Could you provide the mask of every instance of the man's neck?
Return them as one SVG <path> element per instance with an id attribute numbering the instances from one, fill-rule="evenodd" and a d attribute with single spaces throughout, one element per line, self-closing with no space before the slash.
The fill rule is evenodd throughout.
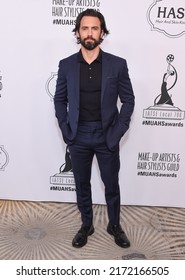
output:
<path id="1" fill-rule="evenodd" d="M 98 45 L 95 49 L 91 50 L 89 50 L 85 49 L 82 45 L 81 48 L 82 55 L 85 61 L 89 64 L 91 64 L 98 56 L 100 51 L 100 47 Z"/>

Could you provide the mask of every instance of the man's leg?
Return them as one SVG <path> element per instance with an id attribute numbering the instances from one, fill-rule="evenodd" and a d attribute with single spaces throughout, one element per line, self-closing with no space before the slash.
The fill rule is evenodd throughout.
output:
<path id="1" fill-rule="evenodd" d="M 130 246 L 130 242 L 127 237 L 120 224 L 120 192 L 118 179 L 119 177 L 118 175 L 120 167 L 119 151 L 119 147 L 118 145 L 115 151 L 110 151 L 105 145 L 97 148 L 96 153 L 98 161 L 102 179 L 105 185 L 105 196 L 107 204 L 109 223 L 107 229 L 107 231 L 109 234 L 114 236 L 115 243 L 119 246 L 124 248 L 128 248 Z"/>
<path id="2" fill-rule="evenodd" d="M 120 216 L 120 192 L 118 179 L 118 175 L 120 167 L 119 150 L 119 145 L 115 151 L 110 151 L 107 147 L 106 145 L 102 145 L 96 148 L 96 154 L 98 162 L 102 180 L 104 182 L 105 188 L 105 197 L 107 205 L 108 214 L 109 220 L 112 224 L 119 224 Z"/>
<path id="3" fill-rule="evenodd" d="M 92 198 L 91 195 L 91 182 L 90 184 L 91 176 L 91 169 L 93 157 L 93 151 L 87 147 L 84 146 L 78 143 L 76 143 L 69 146 L 70 153 L 71 157 L 72 165 L 75 181 L 76 187 L 77 203 L 79 210 L 81 214 L 82 224 L 85 226 L 90 226 L 93 222 Z"/>
<path id="4" fill-rule="evenodd" d="M 90 182 L 91 178 L 91 174 L 92 162 L 94 154 L 93 146 L 94 132 L 97 123 L 84 123 L 79 125 L 77 135 L 75 139 L 75 143 L 69 146 L 71 157 L 76 186 L 77 201 L 78 207 L 81 213 L 82 225 L 80 229 L 75 236 L 72 242 L 72 245 L 77 248 L 83 247 L 87 243 L 87 239 L 89 235 L 93 234 L 94 230 L 93 223 L 92 196 L 91 195 L 91 184 Z"/>

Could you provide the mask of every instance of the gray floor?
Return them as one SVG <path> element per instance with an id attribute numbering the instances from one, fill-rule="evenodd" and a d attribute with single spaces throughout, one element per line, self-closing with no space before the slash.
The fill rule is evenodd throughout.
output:
<path id="1" fill-rule="evenodd" d="M 101 260 L 142 259 L 154 260 L 173 259 L 185 259 L 185 209 L 179 208 L 144 207 L 128 206 L 121 206 L 121 223 L 131 242 L 131 247 L 127 249 L 119 248 L 113 241 L 113 237 L 106 232 L 107 220 L 106 206 L 98 205 L 94 205 L 94 219 L 95 233 L 89 237 L 87 245 L 80 249 L 76 249 L 71 246 L 71 240 L 81 224 L 80 217 L 75 204 L 38 202 L 8 201 L 0 200 L 0 259 L 3 260 L 57 260 L 86 259 Z"/>

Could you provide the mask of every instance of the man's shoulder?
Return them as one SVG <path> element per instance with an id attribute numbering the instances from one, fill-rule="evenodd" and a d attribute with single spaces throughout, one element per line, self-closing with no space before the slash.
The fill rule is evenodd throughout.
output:
<path id="1" fill-rule="evenodd" d="M 75 53 L 60 60 L 60 63 L 71 63 L 71 62 L 76 60 L 78 55 L 78 51 L 77 53 Z"/>
<path id="2" fill-rule="evenodd" d="M 126 61 L 125 58 L 122 57 L 108 52 L 102 51 L 102 54 L 105 59 L 117 61 Z"/>

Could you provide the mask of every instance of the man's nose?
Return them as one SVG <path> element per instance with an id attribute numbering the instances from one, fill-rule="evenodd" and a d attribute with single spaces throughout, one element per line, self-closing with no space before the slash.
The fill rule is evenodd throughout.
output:
<path id="1" fill-rule="evenodd" d="M 89 27 L 88 32 L 88 36 L 92 36 L 92 31 Z"/>

